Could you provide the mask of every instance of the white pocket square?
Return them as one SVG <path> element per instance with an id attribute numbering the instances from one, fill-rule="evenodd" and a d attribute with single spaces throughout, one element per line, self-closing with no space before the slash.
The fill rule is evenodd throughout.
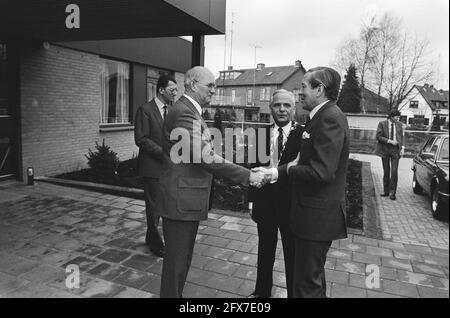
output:
<path id="1" fill-rule="evenodd" d="M 302 135 L 302 139 L 310 139 L 310 134 L 308 132 L 304 131 Z"/>

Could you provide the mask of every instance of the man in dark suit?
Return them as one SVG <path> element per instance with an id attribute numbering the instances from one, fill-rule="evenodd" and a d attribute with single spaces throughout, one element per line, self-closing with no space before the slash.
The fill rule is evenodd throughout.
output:
<path id="1" fill-rule="evenodd" d="M 400 112 L 397 110 L 392 110 L 389 115 L 387 120 L 381 121 L 378 125 L 376 136 L 378 143 L 377 142 L 376 154 L 382 158 L 383 170 L 384 174 L 383 179 L 383 188 L 384 192 L 380 195 L 384 197 L 389 196 L 391 200 L 396 200 L 396 193 L 398 178 L 398 168 L 400 157 L 402 157 L 404 153 L 404 136 L 402 124 L 399 120 L 400 118 Z"/>
<path id="2" fill-rule="evenodd" d="M 248 298 L 270 298 L 273 284 L 273 269 L 278 239 L 278 229 L 280 232 L 282 241 L 285 267 L 287 294 L 290 299 L 293 295 L 292 284 L 293 280 L 294 254 L 294 239 L 289 224 L 289 218 L 291 194 L 291 187 L 287 179 L 267 184 L 261 188 L 249 187 L 249 207 L 252 218 L 257 224 L 258 236 L 258 254 L 256 286 L 254 291 Z M 264 147 L 265 154 L 269 154 L 268 161 L 264 162 L 258 161 L 252 166 L 267 166 L 274 169 L 295 159 L 299 152 L 302 129 L 303 128 L 292 121 L 295 105 L 295 96 L 290 92 L 280 88 L 273 93 L 270 108 L 274 124 L 259 132 L 255 146 L 258 154 L 260 146 Z"/>
<path id="3" fill-rule="evenodd" d="M 310 70 L 304 75 L 301 85 L 300 95 L 305 109 L 310 110 L 310 120 L 306 125 L 301 137 L 300 156 L 295 160 L 287 164 L 278 167 L 278 177 L 280 181 L 287 177 L 292 184 L 291 219 L 291 228 L 295 237 L 295 244 L 293 290 L 294 298 L 326 298 L 326 284 L 324 267 L 327 253 L 333 240 L 347 238 L 345 210 L 345 194 L 347 165 L 349 153 L 348 125 L 346 117 L 336 104 L 340 85 L 340 76 L 335 70 L 325 67 L 318 67 Z"/>
<path id="4" fill-rule="evenodd" d="M 265 178 L 262 172 L 254 172 L 225 160 L 214 152 L 210 132 L 202 117 L 202 107 L 208 104 L 215 93 L 215 79 L 213 73 L 206 68 L 197 66 L 187 71 L 185 75 L 185 93 L 174 105 L 164 121 L 162 143 L 164 158 L 160 181 L 160 189 L 157 196 L 155 213 L 163 218 L 163 233 L 165 241 L 166 253 L 164 258 L 162 271 L 160 297 L 167 298 L 181 298 L 192 259 L 193 252 L 199 221 L 207 219 L 212 176 L 222 176 L 242 185 L 255 184 L 261 185 Z"/>
<path id="5" fill-rule="evenodd" d="M 146 208 L 147 229 L 145 242 L 153 253 L 162 258 L 164 254 L 164 244 L 157 229 L 158 220 L 154 216 L 155 197 L 159 184 L 159 176 L 161 169 L 163 158 L 163 153 L 161 145 L 162 128 L 163 120 L 168 111 L 168 107 L 172 104 L 177 93 L 177 85 L 175 80 L 172 76 L 163 75 L 158 79 L 157 86 L 157 97 L 139 107 L 135 116 L 135 143 L 139 147 L 138 164 L 138 170 L 144 181 L 144 192 Z"/>

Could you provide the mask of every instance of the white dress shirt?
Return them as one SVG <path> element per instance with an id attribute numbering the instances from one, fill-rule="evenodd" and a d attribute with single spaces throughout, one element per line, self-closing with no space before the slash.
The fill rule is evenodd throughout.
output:
<path id="1" fill-rule="evenodd" d="M 315 114 L 328 102 L 330 101 L 328 100 L 326 100 L 326 101 L 318 105 L 312 109 L 309 115 L 311 120 L 312 120 Z"/>
<path id="2" fill-rule="evenodd" d="M 395 122 L 394 122 L 390 120 L 388 120 L 388 139 L 391 139 L 391 133 L 393 137 L 392 139 L 393 141 L 397 141 L 396 132 L 397 134 L 396 130 L 396 126 Z M 391 131 L 392 129 L 391 129 L 393 126 L 393 134 Z"/>
<path id="3" fill-rule="evenodd" d="M 279 134 L 279 130 L 278 132 L 279 127 L 275 124 L 273 128 L 272 127 L 271 140 L 271 162 L 270 160 L 271 166 L 270 170 L 271 174 L 271 179 L 270 183 L 275 183 L 278 179 L 278 169 L 277 169 L 279 161 L 282 158 L 276 158 L 278 159 L 275 163 L 274 160 L 274 156 L 276 159 L 275 153 L 278 153 L 278 146 L 277 142 Z M 292 128 L 292 123 L 291 120 L 288 124 L 283 127 L 282 126 L 283 136 L 283 148 L 284 148 Z"/>
<path id="4" fill-rule="evenodd" d="M 167 108 L 167 105 L 162 102 L 158 97 L 155 97 L 155 102 L 160 112 L 162 118 L 164 119 L 164 106 L 166 106 Z M 168 112 L 168 107 L 167 109 Z"/>

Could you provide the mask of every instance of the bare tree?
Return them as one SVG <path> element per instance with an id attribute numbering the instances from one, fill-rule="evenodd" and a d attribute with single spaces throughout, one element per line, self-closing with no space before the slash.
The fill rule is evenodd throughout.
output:
<path id="1" fill-rule="evenodd" d="M 435 63 L 428 58 L 428 40 L 420 39 L 416 36 L 412 37 L 405 33 L 399 43 L 396 50 L 392 51 L 389 57 L 388 70 L 386 79 L 384 84 L 384 93 L 388 96 L 390 108 L 397 108 L 404 99 L 409 91 L 415 84 L 428 82 L 432 80 L 436 73 Z"/>
<path id="2" fill-rule="evenodd" d="M 376 30 L 375 49 L 374 57 L 372 61 L 371 72 L 372 81 L 376 87 L 379 98 L 379 104 L 383 91 L 383 87 L 388 69 L 389 63 L 389 59 L 398 46 L 400 33 L 400 28 L 401 22 L 399 18 L 395 17 L 391 13 L 386 13 L 381 18 L 377 24 Z"/>
<path id="3" fill-rule="evenodd" d="M 349 38 L 343 41 L 336 51 L 335 65 L 338 69 L 345 70 L 352 62 L 357 68 L 362 88 L 368 88 L 377 91 L 378 95 L 388 97 L 390 108 L 396 108 L 401 103 L 412 86 L 416 84 L 420 84 L 431 80 L 436 72 L 435 64 L 428 58 L 428 41 L 411 36 L 402 30 L 401 20 L 390 13 L 386 13 L 380 17 L 374 16 L 361 26 L 360 35 L 356 38 Z M 361 104 L 364 108 L 364 100 Z"/>
<path id="4" fill-rule="evenodd" d="M 376 33 L 377 29 L 376 24 L 376 16 L 370 18 L 368 23 L 364 23 L 358 37 L 354 39 L 348 38 L 342 42 L 337 51 L 334 65 L 344 73 L 352 63 L 355 66 L 359 73 L 360 83 L 361 87 L 365 87 L 366 83 L 365 81 L 367 72 L 370 70 L 375 55 L 376 39 Z"/>

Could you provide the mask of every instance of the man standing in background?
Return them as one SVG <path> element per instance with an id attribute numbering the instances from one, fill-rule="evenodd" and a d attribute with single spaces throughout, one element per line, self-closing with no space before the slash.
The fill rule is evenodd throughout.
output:
<path id="1" fill-rule="evenodd" d="M 387 120 L 381 121 L 378 125 L 376 136 L 378 142 L 376 150 L 376 154 L 382 158 L 383 170 L 384 173 L 383 178 L 383 193 L 380 195 L 384 197 L 390 196 L 390 200 L 396 200 L 396 192 L 398 180 L 398 168 L 400 157 L 402 157 L 404 153 L 404 136 L 402 124 L 399 120 L 400 118 L 400 112 L 397 110 L 392 110 L 389 115 Z"/>
<path id="2" fill-rule="evenodd" d="M 157 86 L 157 94 L 155 98 L 139 107 L 136 113 L 135 120 L 135 143 L 139 147 L 138 164 L 139 175 L 143 177 L 144 181 L 144 190 L 146 209 L 147 229 L 145 243 L 156 256 L 164 257 L 164 244 L 157 229 L 158 220 L 154 216 L 155 197 L 159 184 L 159 180 L 163 157 L 163 153 L 161 145 L 162 127 L 164 118 L 167 114 L 169 105 L 172 105 L 177 94 L 177 84 L 173 77 L 167 75 L 163 75 L 158 79 Z"/>

